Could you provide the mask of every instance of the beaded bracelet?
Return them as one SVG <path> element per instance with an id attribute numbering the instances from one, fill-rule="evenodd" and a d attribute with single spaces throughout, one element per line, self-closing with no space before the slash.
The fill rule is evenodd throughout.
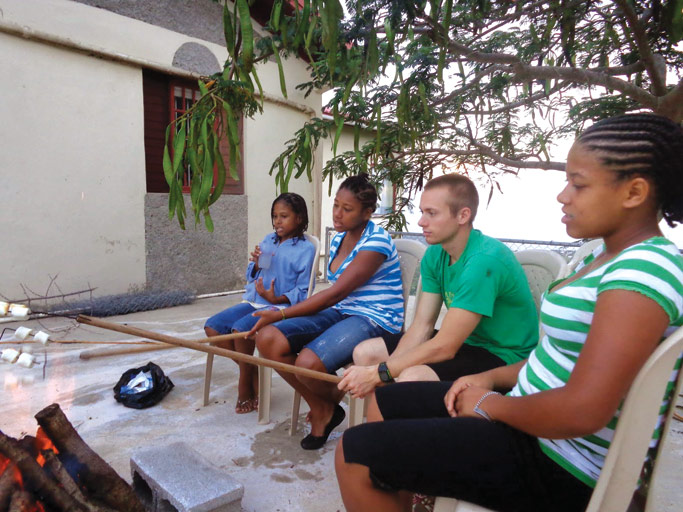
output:
<path id="1" fill-rule="evenodd" d="M 483 394 L 475 405 L 473 409 L 474 412 L 489 421 L 493 421 L 492 420 L 488 413 L 484 410 L 479 407 L 487 397 L 491 395 L 500 395 L 500 393 L 493 391 L 489 391 Z"/>

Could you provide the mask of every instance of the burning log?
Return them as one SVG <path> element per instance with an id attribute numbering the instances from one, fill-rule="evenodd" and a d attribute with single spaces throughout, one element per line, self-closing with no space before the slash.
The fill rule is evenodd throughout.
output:
<path id="1" fill-rule="evenodd" d="M 78 511 L 86 512 L 86 508 L 74 499 L 57 484 L 48 477 L 41 467 L 26 450 L 22 449 L 18 441 L 6 435 L 0 431 L 0 452 L 14 463 L 19 470 L 28 487 L 42 499 L 59 510 Z M 23 506 L 24 502 L 23 496 L 19 496 L 15 490 L 10 503 L 10 511 L 24 509 L 16 507 Z"/>
<path id="2" fill-rule="evenodd" d="M 53 450 L 43 450 L 41 453 L 45 460 L 45 466 L 64 489 L 67 493 L 80 503 L 84 505 L 89 512 L 114 512 L 113 510 L 102 506 L 91 503 L 81 490 L 76 482 L 72 478 Z"/>
<path id="3" fill-rule="evenodd" d="M 89 492 L 93 498 L 111 508 L 123 512 L 145 512 L 142 504 L 133 490 L 113 469 L 86 444 L 70 423 L 57 404 L 52 404 L 34 415 L 39 424 L 60 452 L 65 452 L 73 456 L 79 464 L 79 479 Z M 79 503 L 64 491 L 63 491 L 73 502 Z M 83 510 L 81 507 L 73 510 Z"/>
<path id="4" fill-rule="evenodd" d="M 0 510 L 7 510 L 11 497 L 15 487 L 15 480 L 14 476 L 17 470 L 16 466 L 12 463 L 8 463 L 4 468 L 4 472 L 0 476 Z"/>
<path id="5" fill-rule="evenodd" d="M 34 508 L 34 501 L 31 496 L 27 491 L 19 489 L 19 490 L 14 491 L 12 495 L 8 512 L 31 512 Z"/>

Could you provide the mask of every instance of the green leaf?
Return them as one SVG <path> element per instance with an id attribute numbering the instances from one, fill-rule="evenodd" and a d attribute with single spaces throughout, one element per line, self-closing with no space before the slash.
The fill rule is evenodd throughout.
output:
<path id="1" fill-rule="evenodd" d="M 271 12 L 270 25 L 277 31 L 280 26 L 280 18 L 282 6 L 282 0 L 277 0 L 274 4 Z"/>
<path id="2" fill-rule="evenodd" d="M 674 45 L 683 39 L 683 0 L 668 0 L 664 6 L 662 15 L 663 25 L 670 39 L 670 43 Z"/>
<path id="3" fill-rule="evenodd" d="M 376 124 L 376 138 L 375 153 L 377 157 L 379 157 L 381 148 L 381 129 L 382 125 L 381 116 L 382 115 L 381 110 L 381 106 L 379 103 L 376 108 L 376 115 L 377 119 Z"/>
<path id="4" fill-rule="evenodd" d="M 280 85 L 283 96 L 287 99 L 287 93 L 285 77 L 283 66 L 280 55 L 273 41 L 273 49 L 276 59 L 278 67 Z"/>
<path id="5" fill-rule="evenodd" d="M 221 196 L 226 182 L 227 174 L 224 162 L 223 156 L 220 151 L 217 151 L 216 155 L 217 171 L 217 181 L 209 199 L 209 205 L 215 203 Z M 234 179 L 238 179 L 235 175 Z M 231 150 L 232 153 L 232 147 Z"/>
<path id="6" fill-rule="evenodd" d="M 379 52 L 377 36 L 374 26 L 371 30 L 370 37 L 368 44 L 368 53 L 366 69 L 369 76 L 373 76 L 377 74 L 379 70 Z"/>
<path id="7" fill-rule="evenodd" d="M 186 132 L 185 130 L 186 122 L 184 118 L 180 123 L 178 130 L 175 134 L 173 145 L 173 174 L 177 176 L 178 175 L 178 171 L 183 161 L 185 145 L 186 141 Z"/>
<path id="8" fill-rule="evenodd" d="M 242 38 L 242 56 L 243 68 L 246 73 L 250 72 L 253 66 L 254 52 L 253 28 L 248 4 L 246 0 L 236 0 L 236 4 L 239 14 L 239 19 Z"/>
<path id="9" fill-rule="evenodd" d="M 360 129 L 360 125 L 357 123 L 355 123 L 354 128 L 354 151 L 357 162 L 359 166 L 362 165 L 362 159 L 361 154 L 359 149 Z"/>
<path id="10" fill-rule="evenodd" d="M 426 96 L 426 91 L 424 83 L 421 81 L 418 85 L 418 92 L 422 103 L 425 116 L 429 116 L 430 112 Z"/>
<path id="11" fill-rule="evenodd" d="M 175 178 L 174 169 L 171 160 L 169 150 L 169 143 L 170 131 L 172 124 L 171 122 L 166 128 L 165 137 L 165 141 L 163 157 L 163 168 L 166 181 L 170 187 Z"/>
<path id="12" fill-rule="evenodd" d="M 205 225 L 206 227 L 208 232 L 213 232 L 214 230 L 214 225 L 208 209 L 208 208 L 204 211 L 204 215 Z"/>
<path id="13" fill-rule="evenodd" d="M 233 25 L 233 21 L 227 5 L 227 1 L 225 1 L 223 9 L 223 17 L 224 35 L 226 43 L 226 47 L 229 54 L 235 61 L 235 35 Z"/>
<path id="14" fill-rule="evenodd" d="M 224 110 L 224 120 L 226 124 L 227 131 L 231 144 L 235 146 L 239 146 L 239 137 L 238 122 L 232 108 L 230 104 L 223 100 L 222 103 Z"/>
<path id="15" fill-rule="evenodd" d="M 310 49 L 313 35 L 316 27 L 317 21 L 316 22 L 315 20 L 310 23 L 306 37 L 304 42 L 305 44 L 305 48 L 309 53 L 309 57 L 312 62 L 313 60 L 310 56 Z"/>
<path id="16" fill-rule="evenodd" d="M 260 102 L 260 106 L 261 110 L 263 110 L 264 102 L 264 94 L 263 89 L 258 76 L 256 69 L 256 67 L 255 66 L 252 70 L 252 75 L 257 85 L 259 92 Z"/>
<path id="17" fill-rule="evenodd" d="M 300 18 L 298 22 L 297 28 L 295 33 L 294 46 L 298 48 L 304 41 L 305 36 L 310 22 L 310 0 L 304 0 L 304 4 L 302 13 Z M 297 14 L 298 12 L 299 4 L 296 1 L 297 10 Z"/>

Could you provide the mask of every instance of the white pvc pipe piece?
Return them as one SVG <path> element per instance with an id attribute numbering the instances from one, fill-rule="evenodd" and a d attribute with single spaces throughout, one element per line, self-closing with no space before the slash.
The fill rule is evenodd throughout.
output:
<path id="1" fill-rule="evenodd" d="M 35 341 L 37 341 L 44 345 L 48 343 L 50 336 L 48 333 L 42 331 L 38 331 L 34 336 Z"/>
<path id="2" fill-rule="evenodd" d="M 20 354 L 17 350 L 9 348 L 4 350 L 3 350 L 0 356 L 0 359 L 7 362 L 11 364 L 17 361 L 18 358 Z"/>
<path id="3" fill-rule="evenodd" d="M 15 331 L 15 335 L 14 333 L 15 338 L 20 340 L 24 340 L 33 333 L 32 329 L 28 328 L 29 327 L 19 326 Z"/>
<path id="4" fill-rule="evenodd" d="M 22 353 L 19 357 L 16 362 L 17 365 L 27 368 L 29 368 L 33 367 L 36 357 L 32 354 L 26 353 Z"/>
<path id="5" fill-rule="evenodd" d="M 0 301 L 0 316 L 4 316 L 8 314 L 10 305 L 8 302 Z"/>

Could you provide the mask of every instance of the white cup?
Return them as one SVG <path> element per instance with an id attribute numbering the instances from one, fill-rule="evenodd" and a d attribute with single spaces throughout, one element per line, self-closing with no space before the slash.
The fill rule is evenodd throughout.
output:
<path id="1" fill-rule="evenodd" d="M 259 268 L 264 269 L 264 270 L 270 268 L 272 260 L 273 253 L 268 250 L 265 252 L 263 247 L 260 247 L 261 253 L 258 259 L 258 264 Z"/>
<path id="2" fill-rule="evenodd" d="M 4 316 L 8 314 L 10 305 L 8 302 L 0 301 L 0 316 Z"/>

